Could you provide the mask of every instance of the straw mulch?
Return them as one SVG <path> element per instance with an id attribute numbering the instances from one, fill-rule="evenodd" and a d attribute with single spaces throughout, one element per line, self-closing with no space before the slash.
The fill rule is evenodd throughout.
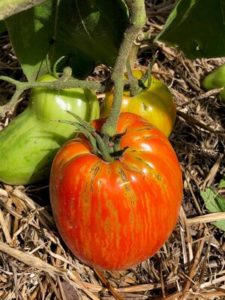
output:
<path id="1" fill-rule="evenodd" d="M 60 299 L 65 300 L 88 299 L 158 299 L 174 300 L 178 299 L 225 299 L 225 255 L 224 233 L 214 226 L 211 222 L 224 217 L 224 213 L 215 215 L 208 212 L 200 195 L 200 191 L 209 186 L 217 188 L 219 181 L 224 173 L 225 164 L 224 159 L 224 143 L 225 109 L 218 97 L 218 89 L 207 93 L 201 89 L 200 83 L 203 76 L 218 65 L 224 63 L 225 59 L 198 59 L 194 61 L 188 60 L 177 50 L 160 43 L 157 46 L 158 58 L 152 69 L 155 75 L 165 81 L 172 91 L 178 110 L 177 122 L 170 139 L 177 153 L 183 169 L 184 187 L 184 194 L 183 203 L 178 222 L 171 237 L 154 257 L 133 268 L 119 272 L 100 272 L 85 265 L 75 258 L 67 248 L 61 239 L 56 229 L 49 204 L 48 188 L 47 184 L 32 186 L 16 186 L 0 185 L 0 298 L 5 300 L 14 299 L 24 300 L 41 299 Z M 0 74 L 9 75 L 15 78 L 22 78 L 22 73 L 12 50 L 7 36 L 0 36 Z M 147 11 L 150 20 L 145 29 L 154 34 L 160 31 L 167 15 L 173 7 L 174 1 L 166 0 L 155 6 L 153 1 L 147 1 Z M 146 64 L 151 57 L 153 51 L 148 44 L 142 43 L 137 64 Z M 12 87 L 8 84 L 0 82 L 0 101 L 10 98 L 13 92 Z M 10 113 L 2 120 L 1 127 L 6 127 L 13 117 Z M 19 106 L 19 110 L 23 109 L 26 101 Z M 94 75 L 105 74 L 98 70 Z M 225 190 L 220 189 L 219 193 L 225 195 Z"/>

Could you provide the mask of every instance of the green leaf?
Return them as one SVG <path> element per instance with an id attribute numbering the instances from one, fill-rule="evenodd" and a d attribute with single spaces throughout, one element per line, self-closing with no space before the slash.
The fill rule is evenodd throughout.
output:
<path id="1" fill-rule="evenodd" d="M 124 4 L 119 0 L 74 0 L 69 0 L 65 1 L 62 1 L 59 11 L 57 31 L 56 39 L 62 44 L 70 49 L 77 48 L 83 53 L 100 63 L 101 62 L 108 64 L 112 66 L 114 64 L 118 48 L 120 45 L 123 33 L 128 24 L 127 13 Z M 57 41 L 56 43 L 56 49 L 57 47 Z M 71 9 L 73 13 L 71 14 Z M 71 15 L 70 18 L 67 17 Z"/>
<path id="2" fill-rule="evenodd" d="M 46 72 L 48 64 L 52 68 L 54 64 L 60 57 L 65 56 L 65 59 L 60 64 L 62 69 L 66 64 L 72 67 L 74 75 L 79 77 L 86 76 L 93 68 L 97 64 L 103 63 L 113 67 L 123 35 L 128 23 L 128 17 L 126 7 L 122 0 L 63 0 L 59 1 L 55 0 L 49 0 L 40 5 L 11 17 L 7 21 L 7 25 L 13 46 L 24 72 L 28 79 L 34 79 L 39 75 Z"/>
<path id="3" fill-rule="evenodd" d="M 47 72 L 46 56 L 49 51 L 51 38 L 53 34 L 54 28 L 54 16 L 55 6 L 53 1 L 46 1 L 44 4 L 37 6 L 16 15 L 7 19 L 6 22 L 11 42 L 15 51 L 24 73 L 29 80 L 35 80 L 37 76 Z"/>
<path id="4" fill-rule="evenodd" d="M 206 207 L 209 211 L 213 213 L 216 212 L 225 212 L 225 201 L 224 197 L 221 196 L 210 188 L 208 188 L 204 191 L 201 191 L 200 194 L 202 197 L 205 203 Z"/>
<path id="5" fill-rule="evenodd" d="M 0 21 L 0 35 L 6 31 L 7 30 L 5 24 L 5 22 L 4 21 Z"/>
<path id="6" fill-rule="evenodd" d="M 201 191 L 200 194 L 205 203 L 206 208 L 212 213 L 221 212 L 225 212 L 225 198 L 221 196 L 210 188 L 208 188 L 204 191 Z M 213 222 L 214 225 L 220 229 L 223 229 L 221 230 L 225 231 L 225 220 L 223 220 L 219 221 Z"/>
<path id="7" fill-rule="evenodd" d="M 222 189 L 223 188 L 225 188 L 225 177 L 224 177 L 220 180 L 219 185 L 218 187 Z"/>
<path id="8" fill-rule="evenodd" d="M 156 38 L 156 40 L 160 40 L 173 45 L 177 45 L 184 52 L 186 56 L 192 59 L 202 57 L 208 58 L 213 57 L 221 57 L 225 55 L 225 0 L 180 0 L 169 16 L 163 30 Z"/>

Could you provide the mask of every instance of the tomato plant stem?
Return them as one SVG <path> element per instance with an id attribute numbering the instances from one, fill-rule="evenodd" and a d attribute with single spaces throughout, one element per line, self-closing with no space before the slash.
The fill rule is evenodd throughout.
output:
<path id="1" fill-rule="evenodd" d="M 33 88 L 46 88 L 54 90 L 60 90 L 70 88 L 85 88 L 93 90 L 98 90 L 99 92 L 103 92 L 105 88 L 106 87 L 102 84 L 98 82 L 82 80 L 75 79 L 70 76 L 70 71 L 66 68 L 65 72 L 62 77 L 57 80 L 53 81 L 45 82 L 32 81 L 26 82 L 21 82 L 7 76 L 0 76 L 0 80 L 2 80 L 10 83 L 16 86 L 16 90 L 13 96 L 10 101 L 6 104 L 0 107 L 0 115 L 4 115 L 7 110 L 13 110 L 15 106 L 18 102 L 20 97 L 25 90 Z"/>
<path id="2" fill-rule="evenodd" d="M 102 92 L 104 91 L 104 87 L 101 83 L 92 81 L 83 80 L 79 80 L 71 77 L 72 78 L 66 78 L 68 79 L 62 81 L 60 77 L 58 80 L 46 82 L 31 81 L 29 82 L 21 82 L 11 78 L 7 76 L 0 76 L 0 80 L 6 81 L 14 85 L 23 91 L 32 88 L 38 88 L 38 87 L 42 88 L 46 87 L 50 89 L 57 90 L 65 89 L 70 88 L 85 88 L 95 90 L 99 90 L 97 91 Z"/>
<path id="3" fill-rule="evenodd" d="M 102 133 L 106 135 L 111 136 L 115 135 L 116 131 L 117 123 L 119 117 L 122 99 L 124 84 L 124 80 L 123 78 L 126 66 L 126 64 L 134 42 L 138 34 L 144 25 L 146 20 L 145 4 L 144 0 L 125 0 L 128 7 L 130 15 L 130 26 L 126 30 L 124 34 L 124 38 L 119 50 L 119 52 L 113 71 L 112 75 L 112 79 L 114 83 L 114 98 L 112 108 L 110 115 L 106 121 L 102 128 Z"/>
<path id="4" fill-rule="evenodd" d="M 133 96 L 137 94 L 140 89 L 138 81 L 138 79 L 136 79 L 132 72 L 131 66 L 128 60 L 127 64 L 127 68 L 126 66 L 127 71 L 127 75 L 129 80 L 130 86 L 130 95 Z"/>

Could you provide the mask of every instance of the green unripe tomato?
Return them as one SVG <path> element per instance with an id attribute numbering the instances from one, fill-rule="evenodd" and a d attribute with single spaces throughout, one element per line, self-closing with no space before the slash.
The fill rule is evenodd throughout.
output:
<path id="1" fill-rule="evenodd" d="M 60 90 L 54 90 L 43 88 L 34 88 L 31 94 L 30 105 L 33 112 L 40 121 L 47 122 L 60 119 L 61 120 L 73 120 L 74 122 L 74 117 L 68 114 L 67 111 L 71 111 L 75 113 L 84 120 L 89 121 L 99 117 L 99 104 L 95 94 L 91 91 L 87 89 L 77 88 L 72 88 Z M 41 82 L 49 82 L 57 80 L 55 77 L 49 74 L 47 74 L 42 76 L 39 80 Z"/>
<path id="2" fill-rule="evenodd" d="M 222 65 L 211 72 L 203 79 L 202 84 L 202 85 L 205 90 L 209 90 L 219 88 L 224 88 L 219 94 L 220 98 L 225 102 L 225 64 Z"/>
<path id="3" fill-rule="evenodd" d="M 45 88 L 34 88 L 31 93 L 31 96 L 28 107 L 11 122 L 5 129 L 0 132 L 0 181 L 8 184 L 19 185 L 24 185 L 37 182 L 48 178 L 52 161 L 56 153 L 63 143 L 76 135 L 76 127 L 69 124 L 58 122 L 58 120 L 71 121 L 77 121 L 65 110 L 69 110 L 88 122 L 99 117 L 99 103 L 96 95 L 89 90 L 77 88 L 67 89 L 58 91 Z M 45 75 L 39 79 L 43 82 L 56 80 L 56 78 L 50 75 Z"/>

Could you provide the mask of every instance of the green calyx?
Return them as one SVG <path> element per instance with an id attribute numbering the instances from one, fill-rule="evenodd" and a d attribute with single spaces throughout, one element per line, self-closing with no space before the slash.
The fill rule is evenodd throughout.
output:
<path id="1" fill-rule="evenodd" d="M 120 144 L 120 140 L 124 133 L 120 134 L 117 134 L 112 137 L 110 137 L 99 132 L 94 128 L 87 122 L 83 120 L 77 115 L 70 111 L 68 111 L 69 114 L 74 117 L 76 121 L 69 121 L 59 120 L 59 122 L 65 123 L 73 125 L 78 128 L 80 133 L 84 135 L 89 141 L 91 145 L 92 149 L 92 153 L 98 156 L 107 162 L 111 162 L 119 158 L 123 153 L 126 149 L 121 149 Z"/>

